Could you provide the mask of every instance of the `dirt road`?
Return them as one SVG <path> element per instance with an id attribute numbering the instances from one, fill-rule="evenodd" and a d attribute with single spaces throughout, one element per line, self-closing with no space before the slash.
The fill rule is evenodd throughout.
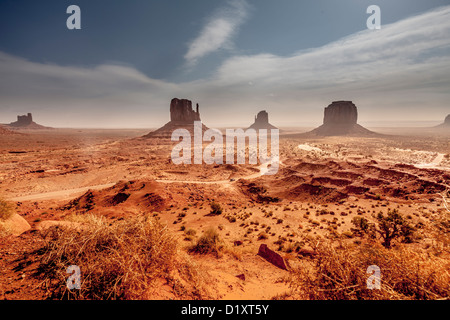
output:
<path id="1" fill-rule="evenodd" d="M 9 200 L 14 202 L 29 201 L 52 200 L 61 200 L 70 199 L 78 195 L 82 195 L 84 193 L 89 190 L 98 190 L 111 187 L 115 185 L 115 183 L 111 183 L 109 184 L 97 185 L 71 189 L 35 194 L 30 195 L 11 198 Z"/>

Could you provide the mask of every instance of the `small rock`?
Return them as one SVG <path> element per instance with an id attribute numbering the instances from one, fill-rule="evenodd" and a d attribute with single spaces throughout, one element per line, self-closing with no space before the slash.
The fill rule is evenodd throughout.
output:
<path id="1" fill-rule="evenodd" d="M 244 281 L 245 281 L 245 275 L 243 274 L 239 274 L 241 275 L 237 275 L 236 277 Z"/>

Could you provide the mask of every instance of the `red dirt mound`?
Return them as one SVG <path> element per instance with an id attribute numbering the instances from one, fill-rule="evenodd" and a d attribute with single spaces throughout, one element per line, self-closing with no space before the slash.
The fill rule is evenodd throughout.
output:
<path id="1" fill-rule="evenodd" d="M 341 200 L 347 198 L 348 196 L 347 194 L 337 191 L 336 188 L 325 187 L 320 185 L 314 185 L 307 183 L 303 183 L 298 186 L 284 192 L 281 192 L 278 196 L 281 198 L 296 200 L 315 200 L 315 201 L 319 200 L 330 201 L 332 202 Z"/>
<path id="2" fill-rule="evenodd" d="M 96 212 L 108 215 L 113 215 L 113 213 L 122 214 L 130 208 L 141 208 L 146 211 L 163 211 L 166 207 L 166 198 L 159 184 L 154 181 L 130 181 L 126 182 L 122 181 L 110 188 L 97 191 L 89 191 L 80 197 L 72 201 L 62 209 L 72 210 L 97 213 Z M 112 210 L 105 210 L 110 207 Z"/>

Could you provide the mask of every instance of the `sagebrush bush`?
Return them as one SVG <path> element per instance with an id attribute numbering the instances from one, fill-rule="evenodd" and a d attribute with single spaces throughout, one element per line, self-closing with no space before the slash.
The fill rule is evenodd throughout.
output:
<path id="1" fill-rule="evenodd" d="M 89 219 L 91 223 L 86 223 L 76 227 L 55 227 L 49 228 L 44 236 L 45 244 L 41 250 L 42 254 L 37 275 L 44 280 L 44 284 L 52 293 L 51 298 L 58 299 L 146 299 L 151 296 L 156 279 L 162 279 L 170 283 L 177 283 L 177 291 L 182 297 L 199 298 L 204 294 L 202 290 L 201 278 L 196 267 L 178 253 L 176 242 L 165 226 L 153 218 L 147 217 L 139 217 L 110 224 L 104 219 L 99 218 Z M 78 265 L 81 270 L 81 290 L 67 290 L 66 281 L 69 275 L 65 272 L 70 265 Z M 182 286 L 178 278 L 184 279 Z"/>

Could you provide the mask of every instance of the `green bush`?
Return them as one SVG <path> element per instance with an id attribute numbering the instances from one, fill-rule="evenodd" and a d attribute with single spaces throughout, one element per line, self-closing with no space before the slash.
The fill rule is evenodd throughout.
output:
<path id="1" fill-rule="evenodd" d="M 401 238 L 402 242 L 411 243 L 414 230 L 412 226 L 399 214 L 397 209 L 391 210 L 389 209 L 386 216 L 385 216 L 380 212 L 377 217 L 378 225 L 377 231 L 383 239 L 382 245 L 387 248 L 390 248 L 392 240 L 396 238 Z"/>
<path id="2" fill-rule="evenodd" d="M 377 233 L 381 237 L 383 246 L 390 249 L 392 245 L 392 240 L 399 239 L 403 242 L 408 243 L 412 242 L 414 232 L 414 228 L 400 215 L 397 209 L 392 210 L 388 209 L 387 215 L 385 217 L 381 211 L 377 216 L 377 224 L 371 223 L 365 218 L 361 217 L 356 217 L 352 219 L 352 224 L 356 227 L 350 229 L 355 235 L 362 236 L 367 235 L 372 238 L 376 238 Z"/>

